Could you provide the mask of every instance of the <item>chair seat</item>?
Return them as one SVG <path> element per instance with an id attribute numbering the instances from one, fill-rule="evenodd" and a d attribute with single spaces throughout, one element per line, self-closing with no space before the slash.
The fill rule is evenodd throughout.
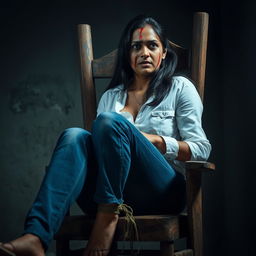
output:
<path id="1" fill-rule="evenodd" d="M 178 216 L 166 215 L 156 215 L 138 216 L 134 216 L 137 226 L 139 234 L 139 240 L 144 241 L 172 241 L 182 237 L 182 234 L 185 234 L 187 229 L 187 219 L 186 213 Z M 59 231 L 55 236 L 55 239 L 63 239 L 82 240 L 88 240 L 94 221 L 94 219 L 85 215 L 79 215 L 75 216 L 67 216 L 64 221 Z M 124 235 L 125 231 L 126 221 L 124 217 L 120 217 L 118 222 L 116 231 L 115 236 L 115 240 L 120 241 L 124 241 Z"/>

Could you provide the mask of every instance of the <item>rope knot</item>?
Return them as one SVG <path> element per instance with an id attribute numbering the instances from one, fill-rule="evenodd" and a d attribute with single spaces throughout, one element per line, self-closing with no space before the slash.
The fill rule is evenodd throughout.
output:
<path id="1" fill-rule="evenodd" d="M 138 231 L 137 226 L 135 219 L 133 215 L 133 209 L 129 206 L 125 204 L 119 204 L 118 207 L 119 214 L 122 212 L 124 215 L 126 221 L 124 237 L 124 240 L 127 240 L 138 241 L 139 239 Z"/>

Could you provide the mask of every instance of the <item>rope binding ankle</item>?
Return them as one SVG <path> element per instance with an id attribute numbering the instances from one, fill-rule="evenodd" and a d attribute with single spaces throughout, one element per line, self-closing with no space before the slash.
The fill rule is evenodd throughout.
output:
<path id="1" fill-rule="evenodd" d="M 124 236 L 124 240 L 137 241 L 139 240 L 137 225 L 135 221 L 135 219 L 133 215 L 133 209 L 129 206 L 126 204 L 102 204 L 98 205 L 98 211 L 110 213 L 119 214 L 117 215 L 123 214 L 126 221 L 125 228 Z"/>
<path id="2" fill-rule="evenodd" d="M 137 225 L 135 219 L 133 215 L 133 209 L 129 206 L 126 204 L 119 204 L 118 207 L 119 213 L 123 213 L 126 221 L 124 237 L 124 240 L 138 241 L 139 239 L 138 230 Z"/>

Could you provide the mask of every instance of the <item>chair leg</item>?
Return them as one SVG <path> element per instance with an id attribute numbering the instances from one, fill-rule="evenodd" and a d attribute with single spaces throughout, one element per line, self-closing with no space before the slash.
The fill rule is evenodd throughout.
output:
<path id="1" fill-rule="evenodd" d="M 69 244 L 69 240 L 65 239 L 57 239 L 56 242 L 56 256 L 68 256 L 70 252 Z"/>
<path id="2" fill-rule="evenodd" d="M 161 241 L 160 244 L 160 256 L 174 256 L 174 245 L 173 241 Z"/>

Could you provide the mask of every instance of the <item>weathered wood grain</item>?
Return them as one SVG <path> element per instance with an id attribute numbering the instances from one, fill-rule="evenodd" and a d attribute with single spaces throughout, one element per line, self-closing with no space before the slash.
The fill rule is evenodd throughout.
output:
<path id="1" fill-rule="evenodd" d="M 205 78 L 206 62 L 207 46 L 208 36 L 208 32 L 209 16 L 207 13 L 203 12 L 198 12 L 194 14 L 193 27 L 192 47 L 191 68 L 191 76 L 192 80 L 196 83 L 199 94 L 203 102 L 204 92 Z"/>
<path id="2" fill-rule="evenodd" d="M 146 216 L 135 216 L 135 220 L 138 228 L 139 234 L 139 240 L 144 241 L 172 241 L 179 238 L 180 226 L 179 216 L 163 215 L 148 215 Z M 92 227 L 94 222 L 94 218 L 89 218 L 83 215 L 77 216 L 67 216 L 64 221 L 64 222 L 59 231 L 55 236 L 55 239 L 63 239 L 82 240 L 86 240 L 89 238 Z M 120 217 L 118 222 L 116 231 L 115 235 L 115 239 L 119 241 L 124 241 L 124 232 L 126 224 L 126 221 L 124 217 Z"/>
<path id="3" fill-rule="evenodd" d="M 186 170 L 197 170 L 199 172 L 205 172 L 214 171 L 215 169 L 215 164 L 213 163 L 208 162 L 204 161 L 186 161 L 185 164 Z"/>
<path id="4" fill-rule="evenodd" d="M 95 118 L 96 114 L 96 95 L 93 77 L 92 70 L 93 50 L 92 46 L 91 33 L 91 29 L 89 25 L 85 24 L 78 24 L 78 32 L 79 50 L 80 56 L 81 78 L 80 86 L 81 88 L 82 105 L 84 125 L 85 129 L 90 131 L 91 129 L 92 122 Z"/>

